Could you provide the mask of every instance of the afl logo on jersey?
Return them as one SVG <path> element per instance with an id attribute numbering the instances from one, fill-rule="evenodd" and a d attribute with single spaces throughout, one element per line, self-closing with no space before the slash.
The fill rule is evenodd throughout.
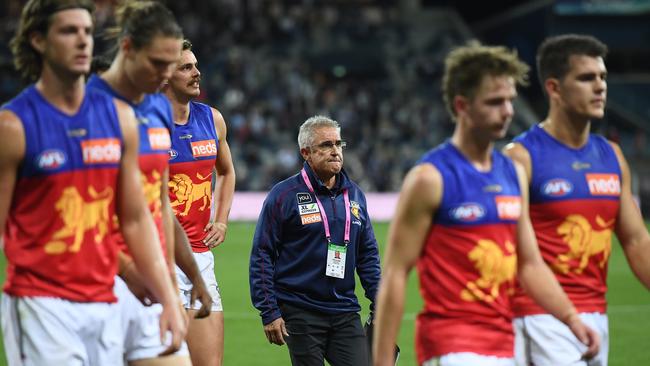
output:
<path id="1" fill-rule="evenodd" d="M 449 211 L 449 215 L 453 220 L 465 222 L 474 222 L 479 220 L 485 216 L 485 211 L 484 207 L 477 203 L 469 202 L 471 203 L 464 203 L 457 207 L 453 208 Z"/>
<path id="2" fill-rule="evenodd" d="M 573 191 L 573 185 L 568 181 L 564 179 L 560 178 L 555 178 L 546 182 L 542 185 L 541 192 L 543 195 L 553 197 L 560 197 L 565 196 L 569 194 Z"/>
<path id="3" fill-rule="evenodd" d="M 178 152 L 176 150 L 172 149 L 170 149 L 169 152 L 169 160 L 174 160 L 177 156 L 178 158 Z"/>
<path id="4" fill-rule="evenodd" d="M 64 153 L 60 150 L 56 149 L 50 149 L 45 151 L 38 155 L 36 159 L 36 163 L 39 168 L 43 170 L 55 170 L 59 168 L 66 163 L 66 157 Z"/>

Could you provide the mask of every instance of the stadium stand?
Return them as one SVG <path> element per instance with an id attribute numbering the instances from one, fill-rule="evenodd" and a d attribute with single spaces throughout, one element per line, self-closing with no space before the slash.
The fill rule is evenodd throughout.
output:
<path id="1" fill-rule="evenodd" d="M 646 62 L 634 62 L 632 49 L 643 55 L 647 54 L 649 41 L 634 47 L 628 36 L 635 30 L 615 31 L 615 26 L 601 27 L 604 16 L 614 25 L 623 23 L 640 28 L 645 24 L 637 15 L 602 15 L 587 17 L 564 13 L 561 6 L 552 1 L 504 2 L 481 7 L 470 1 L 382 1 L 364 0 L 334 1 L 304 0 L 262 1 L 208 0 L 199 2 L 168 1 L 188 36 L 194 43 L 203 75 L 201 100 L 220 108 L 229 126 L 229 139 L 237 172 L 237 191 L 264 191 L 297 169 L 301 162 L 296 147 L 297 126 L 307 117 L 316 113 L 328 114 L 340 122 L 348 139 L 346 164 L 364 190 L 371 192 L 389 192 L 398 190 L 405 172 L 424 151 L 450 135 L 453 127 L 441 102 L 439 90 L 443 56 L 453 47 L 472 38 L 517 48 L 524 59 L 533 65 L 535 48 L 545 35 L 563 32 L 593 31 L 612 46 L 609 112 L 607 118 L 594 126 L 609 137 L 620 141 L 635 170 L 640 172 L 635 181 L 643 202 L 650 202 L 650 177 L 642 171 L 650 155 L 647 138 L 650 131 L 648 103 L 649 73 Z M 8 100 L 22 86 L 12 68 L 8 43 L 24 0 L 9 0 L 0 5 L 0 100 Z M 512 137 L 539 120 L 545 108 L 535 76 L 531 72 L 531 85 L 518 102 L 516 119 L 511 130 Z M 112 9 L 117 0 L 98 0 L 97 35 L 112 22 Z M 96 54 L 110 51 L 110 41 L 97 39 Z M 527 26 L 531 30 L 524 35 L 521 29 Z M 625 76 L 634 71 L 634 77 Z"/>

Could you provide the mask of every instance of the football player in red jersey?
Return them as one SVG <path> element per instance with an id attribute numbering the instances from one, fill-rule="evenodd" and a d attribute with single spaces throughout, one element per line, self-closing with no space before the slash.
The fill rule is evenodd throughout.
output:
<path id="1" fill-rule="evenodd" d="M 122 233 L 149 289 L 164 307 L 159 326 L 164 332 L 171 331 L 171 350 L 178 349 L 186 333 L 186 321 L 178 306 L 178 297 L 168 276 L 160 276 L 166 267 L 151 217 L 143 198 L 137 161 L 138 145 L 137 125 L 132 109 L 125 104 L 106 95 L 86 89 L 84 75 L 89 72 L 93 45 L 93 2 L 81 0 L 31 0 L 24 6 L 18 31 L 11 44 L 16 68 L 34 83 L 0 110 L 0 134 L 4 137 L 0 149 L 0 233 L 4 233 L 5 251 L 8 262 L 8 274 L 2 298 L 2 329 L 9 364 L 122 364 L 121 334 L 114 318 L 116 310 L 113 282 L 117 270 L 116 245 L 110 233 L 114 212 L 120 218 Z"/>
<path id="2" fill-rule="evenodd" d="M 212 311 L 207 319 L 196 320 L 191 316 L 198 310 L 189 295 L 193 286 L 185 275 L 177 271 L 178 283 L 181 293 L 181 299 L 190 316 L 187 340 L 193 365 L 221 365 L 223 357 L 223 309 L 218 285 L 214 272 L 214 256 L 210 250 L 218 246 L 225 240 L 228 217 L 233 199 L 235 183 L 235 172 L 227 139 L 227 128 L 223 117 L 219 111 L 205 104 L 192 100 L 199 96 L 201 75 L 196 57 L 191 49 L 191 43 L 186 40 L 183 44 L 181 58 L 163 90 L 171 102 L 174 113 L 175 130 L 172 136 L 172 154 L 170 160 L 170 198 L 177 217 L 187 232 L 197 262 L 202 269 L 202 275 L 212 296 L 213 304 Z M 210 177 L 216 173 L 213 187 Z M 192 195 L 188 195 L 188 187 L 192 187 Z"/>
<path id="3" fill-rule="evenodd" d="M 539 79 L 549 100 L 549 109 L 547 118 L 516 138 L 513 143 L 506 146 L 505 153 L 521 164 L 526 172 L 531 197 L 530 214 L 541 254 L 576 307 L 582 320 L 598 331 L 602 341 L 601 350 L 592 360 L 581 359 L 585 346 L 564 326 L 542 309 L 535 305 L 523 289 L 519 289 L 514 297 L 516 344 L 515 352 L 518 365 L 556 365 L 607 366 L 609 339 L 606 296 L 607 288 L 606 280 L 613 233 L 617 236 L 632 270 L 644 286 L 650 289 L 650 238 L 639 209 L 632 197 L 630 168 L 619 146 L 599 135 L 590 133 L 591 120 L 604 118 L 607 93 L 607 70 L 604 62 L 608 51 L 607 46 L 597 39 L 587 35 L 568 34 L 550 37 L 541 44 L 537 53 Z"/>
<path id="4" fill-rule="evenodd" d="M 403 311 L 406 283 L 410 270 L 417 264 L 425 307 L 416 320 L 416 347 L 419 364 L 453 366 L 467 365 L 492 366 L 514 365 L 514 352 L 511 297 L 517 279 L 542 307 L 565 323 L 578 338 L 589 347 L 587 357 L 598 352 L 599 340 L 595 332 L 583 324 L 576 311 L 539 255 L 527 210 L 528 193 L 523 169 L 493 148 L 494 141 L 504 137 L 514 113 L 513 101 L 516 96 L 516 85 L 525 82 L 528 66 L 519 60 L 515 53 L 504 48 L 471 44 L 452 51 L 446 58 L 443 91 L 448 111 L 457 124 L 451 139 L 425 155 L 405 178 L 395 216 L 390 228 L 384 269 L 378 299 L 373 352 L 375 365 L 393 365 L 393 349 Z"/>

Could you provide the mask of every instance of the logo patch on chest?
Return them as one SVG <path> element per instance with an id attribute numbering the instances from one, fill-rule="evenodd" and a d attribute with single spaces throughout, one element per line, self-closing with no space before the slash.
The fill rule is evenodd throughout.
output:
<path id="1" fill-rule="evenodd" d="M 590 193 L 595 196 L 619 196 L 621 192 L 621 189 L 619 177 L 617 174 L 586 174 L 585 176 L 587 181 Z"/>
<path id="2" fill-rule="evenodd" d="M 572 169 L 577 170 L 575 171 L 585 170 L 591 168 L 591 164 L 589 163 L 576 161 L 572 163 Z"/>
<path id="3" fill-rule="evenodd" d="M 100 139 L 92 139 L 81 141 L 82 153 L 84 164 L 118 163 L 121 158 L 121 144 L 119 139 L 115 138 L 102 138 Z"/>
<path id="4" fill-rule="evenodd" d="M 495 201 L 499 218 L 505 220 L 516 220 L 520 218 L 521 212 L 521 198 L 518 196 L 496 196 Z"/>
<path id="5" fill-rule="evenodd" d="M 492 184 L 494 185 L 488 185 L 482 188 L 484 192 L 490 192 L 499 193 L 503 190 L 502 189 L 501 185 L 497 184 Z"/>
<path id="6" fill-rule="evenodd" d="M 76 129 L 71 129 L 67 131 L 67 135 L 70 137 L 83 137 L 87 135 L 87 130 L 84 128 L 78 128 Z"/>
<path id="7" fill-rule="evenodd" d="M 560 197 L 565 196 L 569 194 L 573 191 L 573 185 L 567 180 L 560 178 L 554 178 L 544 183 L 541 188 L 541 193 L 546 196 L 555 197 Z"/>
<path id="8" fill-rule="evenodd" d="M 206 140 L 191 142 L 192 155 L 196 158 L 201 157 L 217 156 L 217 147 L 214 139 L 209 139 L 211 140 Z"/>
<path id="9" fill-rule="evenodd" d="M 479 220 L 485 216 L 485 209 L 482 205 L 472 202 L 464 203 L 459 206 L 450 209 L 449 214 L 452 219 L 456 221 L 467 222 L 474 222 Z"/>
<path id="10" fill-rule="evenodd" d="M 315 203 L 312 203 L 308 204 L 304 204 L 298 205 L 300 215 L 311 214 L 320 212 L 317 204 Z"/>
<path id="11" fill-rule="evenodd" d="M 36 159 L 36 163 L 39 168 L 43 170 L 55 170 L 59 168 L 64 165 L 67 159 L 63 151 L 56 149 L 48 149 L 39 154 Z"/>
<path id="12" fill-rule="evenodd" d="M 169 150 L 171 147 L 171 140 L 169 132 L 166 128 L 150 128 L 147 130 L 148 138 L 151 149 L 156 150 Z"/>
<path id="13" fill-rule="evenodd" d="M 360 208 L 360 206 L 358 202 L 354 201 L 350 201 L 350 209 L 352 214 L 358 219 L 360 218 L 359 212 Z"/>
<path id="14" fill-rule="evenodd" d="M 298 204 L 310 203 L 312 202 L 312 198 L 310 194 L 308 193 L 297 193 L 296 195 Z"/>
<path id="15" fill-rule="evenodd" d="M 320 222 L 323 220 L 322 219 L 319 213 L 313 213 L 315 214 L 311 214 L 301 215 L 301 221 L 303 225 L 311 224 Z"/>

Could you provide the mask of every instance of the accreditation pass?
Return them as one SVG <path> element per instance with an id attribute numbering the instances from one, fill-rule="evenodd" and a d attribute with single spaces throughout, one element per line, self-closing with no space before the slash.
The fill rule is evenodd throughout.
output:
<path id="1" fill-rule="evenodd" d="M 346 246 L 338 245 L 333 243 L 329 243 L 328 246 L 326 273 L 327 276 L 343 279 L 345 274 L 346 252 Z"/>

